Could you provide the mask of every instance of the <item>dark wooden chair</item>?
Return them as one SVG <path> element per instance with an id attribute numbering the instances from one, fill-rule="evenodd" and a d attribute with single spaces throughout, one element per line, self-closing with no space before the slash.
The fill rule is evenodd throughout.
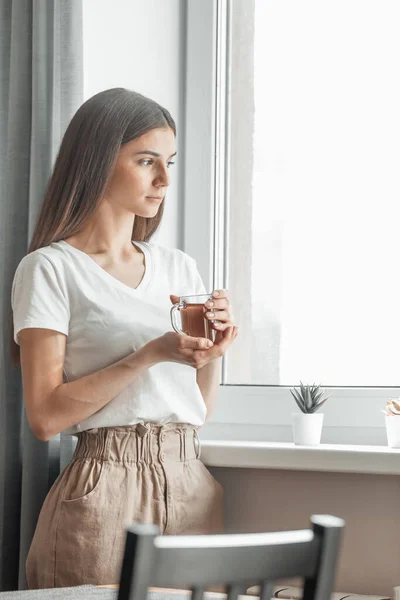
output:
<path id="1" fill-rule="evenodd" d="M 273 584 L 282 578 L 302 577 L 304 581 L 303 600 L 329 600 L 333 584 L 341 535 L 345 522 L 337 517 L 326 515 L 313 515 L 311 519 L 312 529 L 267 533 L 177 536 L 161 536 L 157 527 L 152 525 L 134 524 L 128 528 L 120 581 L 118 600 L 145 600 L 148 587 L 177 588 L 191 588 L 193 600 L 201 600 L 205 589 L 217 585 L 227 586 L 228 600 L 236 600 L 239 594 L 249 585 L 261 585 L 260 600 L 270 600 L 273 594 Z"/>

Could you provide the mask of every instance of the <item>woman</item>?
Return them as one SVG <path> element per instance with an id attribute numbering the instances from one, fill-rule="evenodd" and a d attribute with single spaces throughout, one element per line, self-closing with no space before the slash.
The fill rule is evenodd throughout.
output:
<path id="1" fill-rule="evenodd" d="M 164 534 L 216 533 L 222 530 L 222 489 L 200 461 L 197 431 L 212 411 L 218 388 L 221 357 L 238 334 L 225 290 L 216 291 L 208 317 L 217 320 L 215 342 L 171 332 L 169 310 L 177 295 L 206 293 L 194 260 L 183 252 L 149 242 L 161 221 L 172 159 L 175 154 L 175 124 L 167 110 L 142 95 L 118 87 L 97 94 L 80 107 L 64 135 L 27 256 L 18 265 L 13 284 L 14 342 L 19 345 L 26 414 L 33 433 L 44 441 L 62 431 L 79 437 L 74 456 L 52 487 L 42 508 L 27 560 L 27 576 L 29 588 L 44 588 L 88 584 L 113 584 L 119 580 L 126 524 L 135 521 L 156 523 Z"/>

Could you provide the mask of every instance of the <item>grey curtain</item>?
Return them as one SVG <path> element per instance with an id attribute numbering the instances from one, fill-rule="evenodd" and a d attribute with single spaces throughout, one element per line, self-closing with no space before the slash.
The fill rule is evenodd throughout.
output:
<path id="1" fill-rule="evenodd" d="M 11 333 L 11 311 L 10 300 L 12 279 L 17 265 L 26 252 L 43 198 L 44 192 L 62 136 L 70 119 L 83 100 L 82 47 L 82 0 L 0 0 L 0 246 L 0 315 L 1 319 L 0 342 L 0 590 L 22 589 L 26 587 L 25 574 L 25 561 L 43 499 L 60 470 L 60 438 L 55 438 L 47 443 L 40 442 L 31 434 L 24 415 L 20 368 L 12 368 L 9 351 L 9 340 Z"/>

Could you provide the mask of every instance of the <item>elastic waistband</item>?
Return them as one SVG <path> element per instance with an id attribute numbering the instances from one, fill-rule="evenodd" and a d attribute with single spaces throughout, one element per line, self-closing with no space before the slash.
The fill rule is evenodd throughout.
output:
<path id="1" fill-rule="evenodd" d="M 200 442 L 196 426 L 184 423 L 177 423 L 157 424 L 148 422 L 133 425 L 98 428 L 86 430 L 77 434 L 78 441 L 73 459 L 92 458 L 105 461 L 142 463 L 149 464 L 160 461 L 171 460 L 175 462 L 184 462 L 200 458 Z"/>

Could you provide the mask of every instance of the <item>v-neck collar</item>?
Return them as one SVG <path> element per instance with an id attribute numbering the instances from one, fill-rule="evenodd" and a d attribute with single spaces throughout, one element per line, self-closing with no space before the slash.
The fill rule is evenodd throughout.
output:
<path id="1" fill-rule="evenodd" d="M 153 277 L 153 263 L 151 253 L 148 244 L 144 242 L 132 241 L 133 246 L 138 246 L 143 253 L 145 260 L 145 271 L 142 279 L 137 287 L 133 288 L 124 283 L 109 273 L 92 258 L 86 253 L 76 248 L 64 240 L 60 240 L 55 244 L 61 244 L 63 248 L 64 248 L 76 255 L 83 258 L 89 266 L 90 266 L 95 270 L 104 278 L 112 282 L 117 286 L 125 290 L 134 294 L 140 292 L 145 291 L 148 287 Z"/>

